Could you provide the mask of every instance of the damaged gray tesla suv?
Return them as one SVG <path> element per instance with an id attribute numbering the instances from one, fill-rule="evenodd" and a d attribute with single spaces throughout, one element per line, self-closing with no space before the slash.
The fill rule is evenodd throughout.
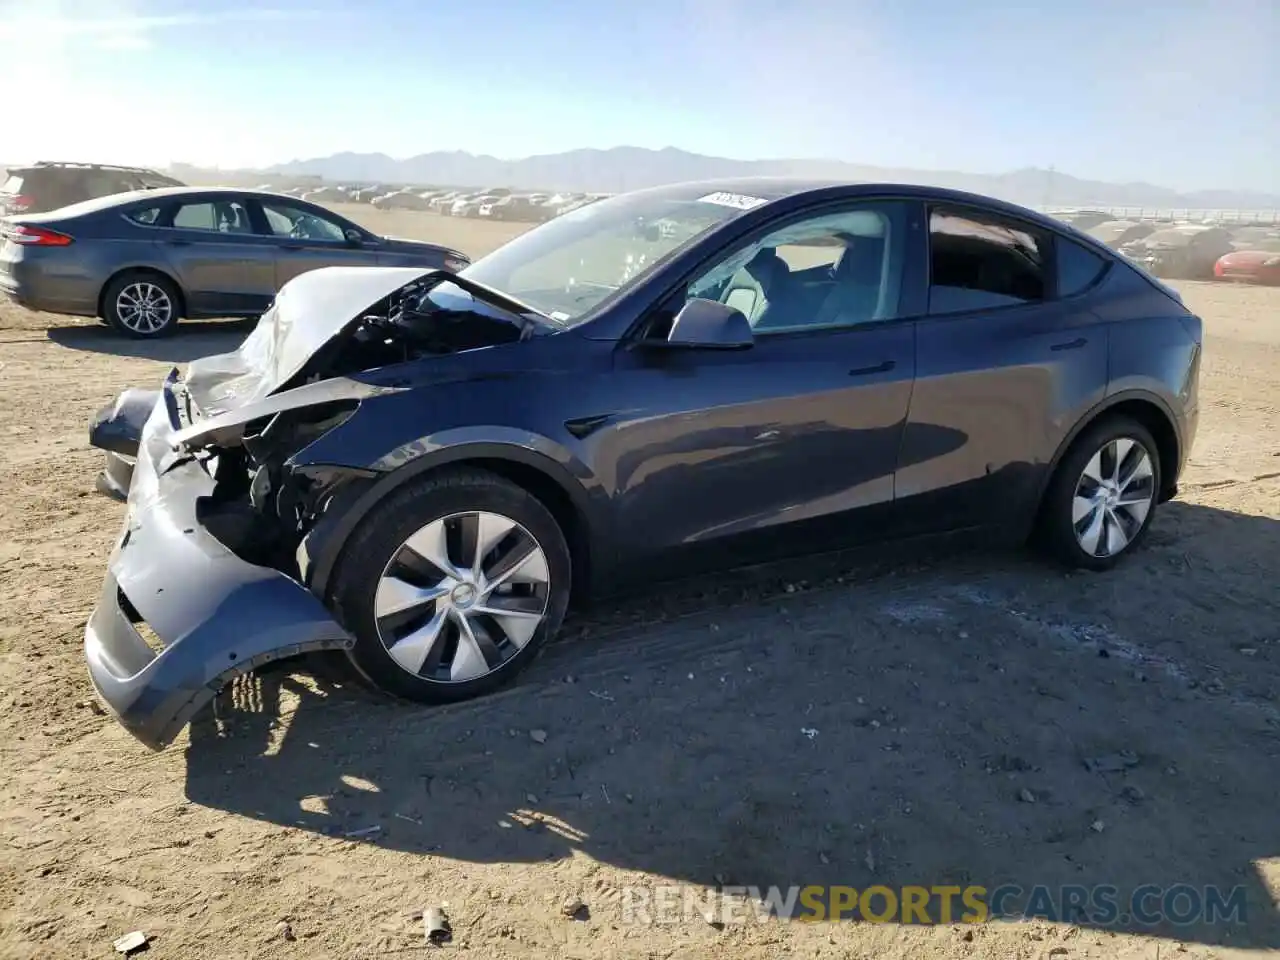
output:
<path id="1" fill-rule="evenodd" d="M 93 421 L 90 440 L 108 454 L 99 487 L 129 503 L 84 640 L 90 675 L 100 696 L 132 735 L 158 750 L 231 678 L 266 662 L 310 651 L 341 648 L 364 677 L 391 693 L 427 704 L 467 699 L 511 680 L 558 629 L 572 594 L 598 593 L 620 583 L 905 536 L 978 530 L 1041 542 L 1066 563 L 1101 571 L 1134 550 L 1176 485 L 1195 434 L 1202 326 L 1174 291 L 1078 231 L 1024 209 L 970 194 L 899 185 L 849 185 L 765 179 L 667 186 L 602 200 L 532 229 L 459 273 L 386 267 L 320 268 L 289 281 L 239 349 L 172 371 L 158 389 L 126 391 Z"/>

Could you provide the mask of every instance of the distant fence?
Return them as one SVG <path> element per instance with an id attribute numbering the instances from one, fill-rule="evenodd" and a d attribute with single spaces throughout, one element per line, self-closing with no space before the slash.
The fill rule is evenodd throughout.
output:
<path id="1" fill-rule="evenodd" d="M 1069 207 L 1052 206 L 1038 208 L 1043 212 L 1054 215 L 1093 211 L 1108 214 L 1119 220 L 1200 221 L 1209 221 L 1244 226 L 1280 226 L 1280 210 L 1205 209 L 1092 206 L 1078 205 Z"/>

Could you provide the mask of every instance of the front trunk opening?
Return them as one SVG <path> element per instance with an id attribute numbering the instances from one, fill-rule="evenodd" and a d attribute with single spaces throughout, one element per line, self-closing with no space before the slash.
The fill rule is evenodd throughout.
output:
<path id="1" fill-rule="evenodd" d="M 431 276 L 402 287 L 364 312 L 345 336 L 336 337 L 322 348 L 284 388 L 314 380 L 345 376 L 402 363 L 469 350 L 515 342 L 521 339 L 529 328 L 517 323 L 504 311 L 484 303 L 455 284 Z"/>

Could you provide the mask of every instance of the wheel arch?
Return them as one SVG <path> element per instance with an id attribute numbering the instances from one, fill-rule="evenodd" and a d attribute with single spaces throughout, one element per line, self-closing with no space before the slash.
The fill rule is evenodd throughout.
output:
<path id="1" fill-rule="evenodd" d="M 1174 415 L 1166 402 L 1154 393 L 1141 390 L 1127 390 L 1108 397 L 1085 414 L 1060 443 L 1041 481 L 1036 502 L 1037 518 L 1043 506 L 1046 494 L 1062 460 L 1073 447 L 1084 432 L 1107 417 L 1127 416 L 1141 424 L 1150 432 L 1156 443 L 1161 469 L 1161 487 L 1157 502 L 1167 501 L 1175 494 L 1182 453 L 1182 444 Z"/>
<path id="2" fill-rule="evenodd" d="M 187 298 L 180 282 L 169 272 L 153 265 L 132 265 L 116 269 L 108 276 L 100 288 L 97 299 L 98 317 L 105 317 L 106 295 L 112 284 L 123 277 L 135 275 L 140 276 L 150 275 L 160 277 L 172 286 L 177 296 L 177 315 L 179 320 L 187 317 Z"/>
<path id="3" fill-rule="evenodd" d="M 567 542 L 573 567 L 573 590 L 575 597 L 589 594 L 599 563 L 605 559 L 592 521 L 597 511 L 586 488 L 564 467 L 544 454 L 511 444 L 478 442 L 449 447 L 416 458 L 390 472 L 370 477 L 363 471 L 349 471 L 355 482 L 304 538 L 307 560 L 302 574 L 308 588 L 323 600 L 328 596 L 336 564 L 348 540 L 374 508 L 402 485 L 436 472 L 467 468 L 487 471 L 524 489 L 543 504 L 559 524 Z"/>

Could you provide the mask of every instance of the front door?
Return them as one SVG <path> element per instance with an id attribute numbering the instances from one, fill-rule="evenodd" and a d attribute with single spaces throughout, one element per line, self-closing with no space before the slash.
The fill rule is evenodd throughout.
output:
<path id="1" fill-rule="evenodd" d="M 803 537 L 805 550 L 829 541 L 834 545 L 864 533 L 875 534 L 893 499 L 893 477 L 907 414 L 915 366 L 913 321 L 902 320 L 902 281 L 914 204 L 864 202 L 796 221 L 756 239 L 692 281 L 660 315 L 669 316 L 691 295 L 718 299 L 745 312 L 757 336 L 753 347 L 733 352 L 648 350 L 639 342 L 620 348 L 614 368 L 623 408 L 595 438 L 594 458 L 618 505 L 620 549 L 634 556 L 694 547 L 727 549 L 743 560 L 759 546 L 768 554 Z"/>
<path id="2" fill-rule="evenodd" d="M 281 201 L 263 201 L 261 207 L 276 250 L 275 278 L 278 289 L 300 274 L 320 267 L 372 265 L 377 263 L 377 251 L 353 243 L 346 238 L 346 225 L 311 205 L 291 204 Z"/>

